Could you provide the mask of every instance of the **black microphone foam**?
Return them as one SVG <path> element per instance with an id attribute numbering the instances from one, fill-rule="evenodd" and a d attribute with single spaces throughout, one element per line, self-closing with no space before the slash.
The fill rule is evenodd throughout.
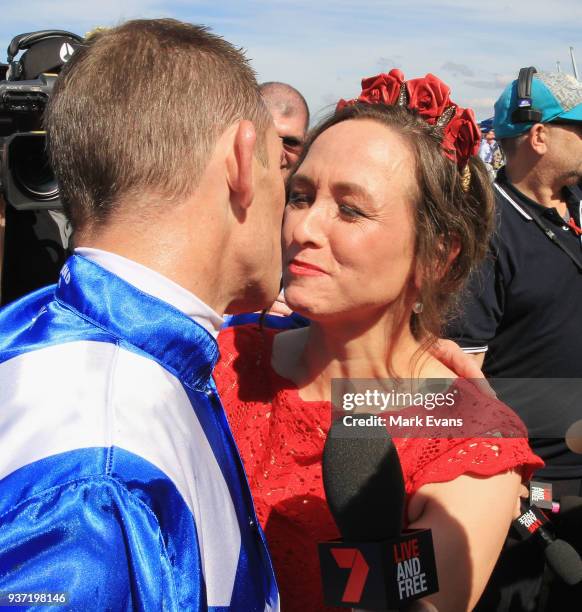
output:
<path id="1" fill-rule="evenodd" d="M 544 552 L 547 563 L 560 578 L 569 585 L 575 585 L 582 581 L 582 561 L 579 555 L 573 547 L 566 541 L 559 539 L 555 539 L 546 547 Z"/>
<path id="2" fill-rule="evenodd" d="M 342 536 L 345 540 L 378 542 L 399 536 L 402 528 L 405 499 L 404 481 L 398 454 L 391 437 L 384 426 L 365 425 L 357 426 L 344 424 L 342 419 L 338 419 L 331 427 L 325 444 L 323 456 L 323 482 L 328 505 Z M 373 415 L 357 414 L 358 418 L 369 419 Z"/>

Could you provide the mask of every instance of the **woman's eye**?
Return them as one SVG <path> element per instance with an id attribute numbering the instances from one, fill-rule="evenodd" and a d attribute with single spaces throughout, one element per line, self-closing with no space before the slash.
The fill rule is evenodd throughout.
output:
<path id="1" fill-rule="evenodd" d="M 296 207 L 308 204 L 308 198 L 306 194 L 298 192 L 290 192 L 287 203 L 289 205 Z"/>
<path id="2" fill-rule="evenodd" d="M 340 215 L 349 220 L 353 220 L 365 217 L 365 215 L 356 208 L 343 204 L 338 205 Z"/>

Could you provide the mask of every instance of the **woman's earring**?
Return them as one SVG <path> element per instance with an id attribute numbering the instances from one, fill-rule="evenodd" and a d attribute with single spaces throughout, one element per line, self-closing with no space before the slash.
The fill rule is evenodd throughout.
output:
<path id="1" fill-rule="evenodd" d="M 412 309 L 415 314 L 419 314 L 422 313 L 423 309 L 423 303 L 421 302 L 415 302 Z"/>

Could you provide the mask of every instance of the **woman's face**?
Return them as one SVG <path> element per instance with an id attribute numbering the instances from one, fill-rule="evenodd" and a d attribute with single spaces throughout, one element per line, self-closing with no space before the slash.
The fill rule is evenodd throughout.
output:
<path id="1" fill-rule="evenodd" d="M 286 300 L 291 308 L 316 320 L 334 315 L 359 315 L 381 313 L 397 300 L 413 280 L 415 236 L 413 201 L 416 194 L 413 153 L 403 139 L 394 131 L 372 120 L 347 120 L 328 129 L 318 137 L 291 181 L 283 228 L 284 267 L 283 272 Z"/>

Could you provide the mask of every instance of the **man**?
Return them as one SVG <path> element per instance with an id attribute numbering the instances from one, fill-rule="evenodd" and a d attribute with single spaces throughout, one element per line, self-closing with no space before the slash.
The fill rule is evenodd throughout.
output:
<path id="1" fill-rule="evenodd" d="M 495 134 L 494 130 L 490 130 L 486 132 L 484 139 L 482 139 L 479 150 L 479 156 L 484 163 L 492 164 L 493 160 L 493 154 L 496 147 L 498 146 L 495 139 Z"/>
<path id="2" fill-rule="evenodd" d="M 307 103 L 301 93 L 290 85 L 279 82 L 265 82 L 260 85 L 261 93 L 273 119 L 275 129 L 283 145 L 284 159 L 282 169 L 284 180 L 288 177 L 299 158 L 302 152 L 310 117 Z M 291 311 L 285 304 L 283 289 L 268 312 L 282 316 L 291 315 Z M 248 321 L 247 317 L 232 318 L 232 323 L 241 324 Z"/>
<path id="3" fill-rule="evenodd" d="M 282 142 L 285 156 L 285 163 L 283 169 L 285 179 L 297 161 L 301 153 L 309 123 L 309 111 L 306 101 L 299 91 L 287 84 L 278 82 L 266 82 L 260 85 L 261 92 L 274 121 L 276 131 Z"/>
<path id="4" fill-rule="evenodd" d="M 498 217 L 497 230 L 491 243 L 491 255 L 471 281 L 462 317 L 452 326 L 449 335 L 477 357 L 488 377 L 502 379 L 493 384 L 499 396 L 516 410 L 528 426 L 533 448 L 547 463 L 537 477 L 553 483 L 554 497 L 582 494 L 582 455 L 570 452 L 564 437 L 569 427 L 581 418 L 578 380 L 582 379 L 582 326 L 579 321 L 582 301 L 582 260 L 580 214 L 582 194 L 576 186 L 582 176 L 582 84 L 565 73 L 534 73 L 531 82 L 531 109 L 518 92 L 518 80 L 507 87 L 495 105 L 494 128 L 506 156 L 506 166 L 498 172 L 494 185 Z M 497 599 L 484 599 L 482 610 L 531 610 L 546 596 L 553 606 L 545 609 L 565 609 L 560 605 L 574 595 L 571 590 L 558 594 L 561 585 L 546 583 L 544 596 L 540 595 L 544 562 L 542 552 L 528 543 L 508 548 L 486 594 Z M 493 594 L 497 586 L 514 584 L 510 589 Z M 580 534 L 561 533 L 565 540 Z M 555 382 L 551 379 L 571 379 Z"/>
<path id="5" fill-rule="evenodd" d="M 0 313 L 0 515 L 0 593 L 50 593 L 69 598 L 67 609 L 208 610 L 278 610 L 278 594 L 268 555 L 238 455 L 210 374 L 217 358 L 216 334 L 224 313 L 255 310 L 271 303 L 277 294 L 280 275 L 280 230 L 284 201 L 281 146 L 251 70 L 240 51 L 205 29 L 171 20 L 136 20 L 99 34 L 79 49 L 58 79 L 46 116 L 51 159 L 74 232 L 75 252 L 64 267 L 57 286 L 42 290 L 12 304 Z"/>
<path id="6" fill-rule="evenodd" d="M 478 154 L 482 161 L 484 162 L 492 181 L 494 180 L 497 172 L 504 164 L 503 154 L 499 145 L 495 138 L 495 132 L 491 128 L 485 135 L 481 142 Z"/>

